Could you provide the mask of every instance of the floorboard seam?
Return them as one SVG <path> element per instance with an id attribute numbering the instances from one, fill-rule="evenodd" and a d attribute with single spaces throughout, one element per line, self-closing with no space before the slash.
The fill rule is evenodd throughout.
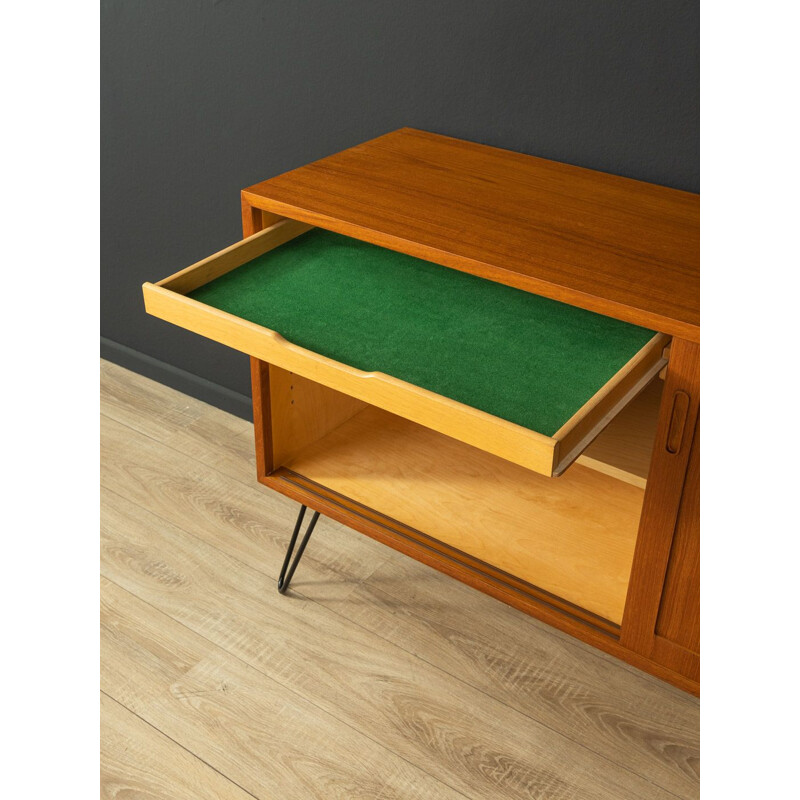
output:
<path id="1" fill-rule="evenodd" d="M 400 645 L 386 638 L 376 631 L 363 625 L 351 617 L 322 602 L 303 594 L 301 590 L 293 590 L 296 594 L 307 602 L 312 602 L 328 613 L 332 613 L 349 624 L 355 625 L 371 636 L 375 636 L 390 647 L 397 649 L 450 679 L 481 693 L 492 702 L 496 703 L 514 713 L 519 713 L 541 727 L 583 749 L 593 756 L 598 757 L 622 770 L 636 776 L 671 796 L 681 798 L 685 797 L 653 780 L 646 775 L 594 750 L 580 741 L 551 727 L 550 725 L 527 712 L 510 705 L 504 700 L 463 678 L 448 671 Z M 119 587 L 154 609 L 203 639 L 254 670 L 260 674 L 315 707 L 322 713 L 329 716 L 373 742 L 379 747 L 392 753 L 397 757 L 428 775 L 433 780 L 447 786 L 463 796 L 463 792 L 455 789 L 445 782 L 433 776 L 426 770 L 357 728 L 333 714 L 261 670 L 195 630 L 156 606 L 123 587 Z M 162 516 L 104 484 L 107 491 L 116 496 L 122 498 L 151 516 L 166 523 L 203 544 L 223 554 L 237 563 L 242 564 L 267 579 L 274 580 L 275 578 L 257 567 L 243 562 L 237 555 L 230 553 L 228 549 L 213 544 L 187 530 L 179 524 Z M 560 635 L 532 619 L 520 620 L 539 635 L 550 638 L 567 645 L 570 649 L 582 658 L 599 658 L 604 663 L 609 664 L 609 659 L 593 651 L 586 651 L 577 643 L 564 636 Z M 179 434 L 170 439 L 170 444 L 119 419 L 112 413 L 104 411 L 103 416 L 117 424 L 152 442 L 157 446 L 166 448 L 181 457 L 195 459 L 171 442 L 180 442 Z M 231 480 L 249 492 L 254 492 L 258 487 L 235 476 L 220 470 L 213 464 L 198 458 L 197 459 L 204 467 L 224 480 Z M 393 553 L 389 553 L 386 558 L 376 565 L 369 574 L 362 578 L 355 579 L 353 590 L 367 583 L 378 569 L 392 561 Z M 615 661 L 611 666 L 621 666 L 629 673 L 640 679 L 645 678 L 645 673 L 623 664 L 617 665 Z M 379 591 L 387 597 L 402 600 L 389 592 L 385 592 L 375 587 L 370 587 L 371 590 Z M 424 618 L 417 616 L 411 607 L 409 614 L 424 625 Z M 250 435 L 249 431 L 242 431 L 234 435 L 237 439 Z M 228 414 L 228 412 L 209 406 L 211 413 Z M 660 688 L 664 686 L 663 682 L 653 679 L 652 683 Z M 327 568 L 324 563 L 317 562 L 324 572 Z M 176 390 L 168 389 L 178 397 L 181 393 Z M 131 406 L 131 414 L 135 414 L 137 410 Z M 116 581 L 110 581 L 116 585 Z"/>
<path id="2" fill-rule="evenodd" d="M 145 604 L 156 612 L 165 616 L 214 648 L 220 650 L 246 667 L 252 669 L 264 678 L 274 683 L 304 702 L 314 707 L 319 712 L 327 716 L 361 736 L 371 741 L 377 746 L 425 774 L 433 781 L 447 787 L 457 794 L 470 800 L 480 800 L 480 798 L 471 798 L 445 781 L 429 773 L 426 769 L 391 749 L 381 742 L 320 706 L 312 700 L 291 687 L 284 684 L 276 678 L 264 672 L 256 666 L 208 638 L 157 606 L 121 585 L 104 573 L 103 577 L 118 588 Z"/>
<path id="3" fill-rule="evenodd" d="M 394 643 L 325 605 L 293 589 L 293 592 L 307 602 L 312 602 L 325 611 L 333 614 L 362 629 L 368 634 L 377 638 L 392 648 L 396 648 L 441 674 L 463 685 L 480 692 L 490 700 L 516 714 L 517 713 L 527 718 L 556 736 L 571 742 L 593 756 L 602 759 L 666 792 L 680 800 L 685 799 L 673 791 L 660 785 L 648 777 L 595 751 L 585 744 L 553 728 L 545 722 L 523 711 L 519 710 L 459 677 L 450 673 L 438 666 Z M 386 746 L 333 714 L 327 712 L 315 703 L 248 662 L 188 626 L 168 613 L 123 587 L 119 587 L 140 600 L 202 638 L 281 686 L 288 691 L 291 691 L 311 703 L 323 713 L 327 713 L 338 721 L 370 739 L 383 748 L 389 750 Z M 212 549 L 217 551 L 241 565 L 250 569 L 267 578 L 273 579 L 256 568 L 246 564 L 226 550 L 204 540 L 173 522 L 121 495 L 109 487 L 105 487 L 107 491 L 135 505 L 148 514 L 174 527 Z M 399 757 L 430 775 L 427 770 L 395 753 Z M 119 585 L 105 574 L 105 579 Z M 443 782 L 431 774 L 432 779 Z"/>
<path id="4" fill-rule="evenodd" d="M 225 780 L 235 786 L 255 800 L 265 800 L 246 789 L 234 780 L 206 761 L 200 756 L 154 725 L 135 711 L 101 688 L 101 693 L 154 730 L 166 738 L 191 756 L 199 761 L 219 775 Z"/>
<path id="5" fill-rule="evenodd" d="M 345 615 L 333 609 L 318 603 L 332 613 L 336 614 L 349 623 L 357 626 L 369 634 L 377 636 L 392 647 L 397 647 L 411 656 L 421 661 L 430 667 L 458 682 L 478 692 L 512 712 L 521 714 L 537 724 L 547 729 L 557 736 L 564 738 L 595 756 L 615 765 L 625 771 L 638 776 L 655 787 L 681 800 L 686 800 L 685 796 L 677 794 L 672 790 L 656 782 L 649 777 L 592 749 L 592 748 L 568 735 L 557 730 L 545 722 L 523 710 L 510 705 L 504 700 L 491 694 L 484 689 L 459 676 L 449 672 L 443 668 L 429 661 L 422 656 L 407 649 Z M 302 596 L 306 601 L 317 602 L 298 591 L 297 594 Z"/>
<path id="6" fill-rule="evenodd" d="M 599 659 L 614 666 L 618 666 L 635 675 L 647 679 L 646 674 L 629 665 L 617 660 L 613 662 L 603 657 L 602 652 L 592 648 L 585 651 L 580 648 L 580 643 L 565 638 L 558 636 L 558 631 L 549 626 L 545 629 L 539 626 L 547 625 L 533 618 L 523 619 L 523 623 L 535 629 L 544 635 L 554 637 L 580 652 L 582 656 L 595 659 Z M 169 444 L 162 442 L 146 433 L 132 427 L 126 423 L 102 412 L 101 416 L 105 416 L 120 425 L 163 446 L 184 457 L 189 458 L 193 457 Z M 258 488 L 235 477 L 219 470 L 215 465 L 200 461 L 205 467 L 227 479 L 234 480 L 237 484 L 249 490 Z M 651 682 L 660 687 L 667 684 L 653 677 Z M 384 563 L 391 561 L 390 555 Z M 352 532 L 356 535 L 364 535 L 357 532 Z"/>
<path id="7" fill-rule="evenodd" d="M 579 642 L 549 626 L 544 631 L 541 626 L 546 624 L 534 618 L 528 617 L 521 622 L 539 631 L 543 631 L 546 635 L 553 636 L 564 642 L 575 651 L 586 657 L 599 658 L 607 663 L 611 663 L 624 669 L 628 672 L 654 685 L 661 687 L 669 687 L 667 683 L 647 674 L 633 666 L 618 660 L 611 661 L 611 657 L 594 649 L 582 648 Z M 105 416 L 126 427 L 182 455 L 187 456 L 185 452 L 144 432 L 130 426 L 124 421 L 103 412 Z M 247 483 L 227 473 L 220 471 L 215 465 L 199 459 L 201 463 L 218 473 L 227 477 L 248 488 L 253 488 L 252 483 Z M 222 414 L 238 418 L 229 412 L 209 405 L 209 409 Z M 181 392 L 171 387 L 163 387 L 176 395 L 181 396 Z M 248 434 L 244 432 L 235 436 L 240 437 Z M 110 362 L 114 367 L 124 368 Z M 131 373 L 137 377 L 144 377 L 135 373 Z M 387 557 L 386 562 L 390 561 L 392 557 Z M 192 398 L 198 402 L 202 401 Z"/>

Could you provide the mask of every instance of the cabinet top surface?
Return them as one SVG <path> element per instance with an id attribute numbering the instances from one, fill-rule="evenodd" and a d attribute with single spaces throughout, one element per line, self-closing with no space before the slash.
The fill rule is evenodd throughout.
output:
<path id="1" fill-rule="evenodd" d="M 699 195 L 412 129 L 403 128 L 245 189 L 242 197 L 253 206 L 571 304 L 691 340 L 699 341 Z"/>

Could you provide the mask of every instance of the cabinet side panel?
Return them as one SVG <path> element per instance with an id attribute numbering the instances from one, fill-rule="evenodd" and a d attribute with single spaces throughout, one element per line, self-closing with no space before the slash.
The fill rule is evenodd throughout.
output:
<path id="1" fill-rule="evenodd" d="M 256 461 L 257 467 L 257 478 L 260 479 L 273 471 L 270 400 L 269 365 L 252 356 L 250 360 L 251 370 L 251 380 Z"/>
<path id="2" fill-rule="evenodd" d="M 366 407 L 366 403 L 274 365 L 269 365 L 270 379 L 270 404 L 273 470 L 285 464 L 304 448 L 317 441 L 348 420 Z"/>

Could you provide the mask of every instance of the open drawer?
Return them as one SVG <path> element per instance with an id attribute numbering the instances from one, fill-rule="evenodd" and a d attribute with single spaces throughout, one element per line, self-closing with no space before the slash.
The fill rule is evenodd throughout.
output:
<path id="1" fill-rule="evenodd" d="M 143 286 L 146 312 L 240 351 L 547 476 L 559 476 L 666 364 L 664 352 L 667 336 L 432 263 L 287 219 L 155 284 Z"/>

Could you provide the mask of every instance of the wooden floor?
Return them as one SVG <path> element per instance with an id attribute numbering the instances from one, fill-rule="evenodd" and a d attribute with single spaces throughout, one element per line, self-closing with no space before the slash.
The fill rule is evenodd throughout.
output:
<path id="1" fill-rule="evenodd" d="M 606 798 L 616 800 L 698 796 L 698 700 L 327 519 L 320 520 L 287 596 L 279 596 L 274 585 L 298 507 L 256 483 L 251 424 L 103 361 L 102 367 L 101 703 L 102 797 L 225 798 L 481 798 Z"/>

